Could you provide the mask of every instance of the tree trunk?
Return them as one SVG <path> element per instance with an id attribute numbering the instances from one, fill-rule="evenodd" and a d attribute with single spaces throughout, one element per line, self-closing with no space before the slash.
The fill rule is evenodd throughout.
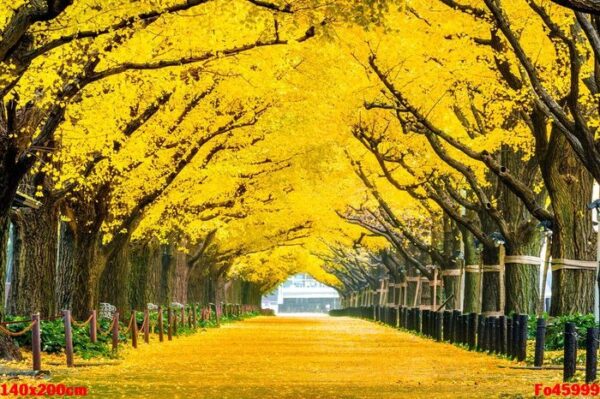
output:
<path id="1" fill-rule="evenodd" d="M 173 297 L 173 282 L 175 263 L 175 256 L 173 256 L 174 249 L 172 245 L 162 245 L 161 268 L 161 278 L 159 292 L 159 303 L 166 304 L 171 304 Z"/>
<path id="2" fill-rule="evenodd" d="M 105 262 L 105 259 L 100 252 L 100 241 L 97 232 L 91 232 L 89 233 L 78 233 L 76 237 L 74 251 L 74 282 L 75 284 L 73 292 L 73 317 L 81 319 L 87 318 L 92 310 L 97 308 L 99 301 L 99 276 Z"/>
<path id="3" fill-rule="evenodd" d="M 523 255 L 535 257 L 540 257 L 542 238 L 542 232 L 536 227 L 540 222 L 533 218 L 521 200 L 510 190 L 500 183 L 499 206 L 505 219 L 510 227 L 510 236 L 506 238 L 506 256 L 514 256 Z M 536 314 L 536 304 L 539 298 L 539 283 L 540 267 L 539 263 L 527 264 L 505 262 L 505 296 L 506 300 L 504 312 L 507 314 L 514 313 Z M 524 160 L 524 155 L 521 151 L 517 151 L 505 145 L 502 149 L 500 156 L 502 165 L 520 180 L 531 186 L 541 183 L 539 165 L 535 159 Z M 546 191 L 542 190 L 538 197 L 538 203 L 544 203 L 547 199 Z"/>
<path id="4" fill-rule="evenodd" d="M 443 279 L 444 286 L 443 293 L 445 298 L 438 298 L 436 303 L 439 307 L 440 303 L 440 299 L 444 300 L 453 296 L 453 299 L 445 306 L 449 309 L 460 309 L 461 303 L 461 297 L 460 264 L 457 260 L 457 255 L 460 251 L 460 240 L 458 227 L 449 216 L 443 215 L 443 222 L 444 229 L 443 238 L 443 254 L 447 264 L 440 265 L 442 269 L 440 277 L 438 274 L 438 279 Z M 437 293 L 441 293 L 441 287 L 438 286 Z M 444 273 L 454 273 L 454 275 L 444 275 Z"/>
<path id="5" fill-rule="evenodd" d="M 0 304 L 0 315 L 3 319 L 4 313 L 4 309 L 5 271 L 7 267 L 7 255 L 9 232 L 9 224 L 8 217 L 0 215 L 0 283 L 0 297 L 2 300 Z M 22 356 L 17 345 L 13 341 L 10 337 L 0 334 L 0 358 L 7 361 L 14 360 L 22 360 Z"/>
<path id="6" fill-rule="evenodd" d="M 262 294 L 258 285 L 253 283 L 244 281 L 242 284 L 242 303 L 245 304 L 260 306 Z"/>
<path id="7" fill-rule="evenodd" d="M 68 223 L 61 222 L 60 227 L 59 247 L 58 254 L 56 280 L 56 306 L 58 310 L 67 309 L 72 309 L 75 284 L 75 271 L 74 267 L 75 257 L 75 234 L 71 227 Z"/>
<path id="8" fill-rule="evenodd" d="M 42 317 L 56 316 L 55 297 L 56 260 L 58 237 L 58 208 L 52 204 L 46 204 L 38 209 L 20 209 L 16 211 L 14 219 L 20 242 L 19 251 L 14 254 L 14 268 L 15 272 L 12 284 L 18 287 L 14 308 L 15 314 L 26 315 L 39 312 Z"/>
<path id="9" fill-rule="evenodd" d="M 476 249 L 472 234 L 465 228 L 461 226 L 460 228 L 463 242 L 465 267 L 464 270 L 465 281 L 463 297 L 463 312 L 468 313 L 479 312 L 480 275 L 479 268 L 479 255 Z M 477 269 L 473 268 L 477 265 Z"/>
<path id="10" fill-rule="evenodd" d="M 544 166 L 542 170 L 545 182 L 548 189 L 555 217 L 553 228 L 552 245 L 551 252 L 553 260 L 566 259 L 584 261 L 596 261 L 596 237 L 593 230 L 590 212 L 587 207 L 592 198 L 593 178 L 580 162 L 562 134 L 553 129 Z M 595 281 L 595 271 L 589 270 L 560 269 L 552 272 L 552 284 L 551 315 L 561 315 L 577 313 L 593 313 Z"/>
<path id="11" fill-rule="evenodd" d="M 184 304 L 188 302 L 188 290 L 189 270 L 190 268 L 187 262 L 187 255 L 180 251 L 176 251 L 175 256 L 174 284 L 173 287 L 173 297 L 174 301 Z"/>
<path id="12" fill-rule="evenodd" d="M 151 241 L 133 244 L 130 249 L 130 261 L 131 265 L 130 286 L 130 302 L 133 309 L 145 309 L 148 303 L 159 304 L 158 295 L 159 289 L 161 282 L 161 271 L 162 267 L 160 249 L 160 245 Z"/>
<path id="13" fill-rule="evenodd" d="M 129 285 L 131 270 L 131 266 L 129 258 L 129 236 L 115 238 L 116 242 L 110 243 L 116 247 L 107 260 L 106 264 L 101 273 L 99 289 L 99 301 L 110 303 L 116 307 L 120 314 L 124 314 L 132 309 L 129 300 Z"/>
<path id="14" fill-rule="evenodd" d="M 0 305 L 0 315 L 4 315 L 4 308 L 5 286 L 6 276 L 5 274 L 9 267 L 8 262 L 8 250 L 10 231 L 10 223 L 8 217 L 2 217 L 0 214 L 0 287 L 0 296 L 1 300 Z"/>
<path id="15" fill-rule="evenodd" d="M 484 266 L 482 284 L 482 302 L 481 307 L 482 313 L 496 313 L 504 311 L 500 307 L 500 273 L 497 271 L 485 271 L 486 266 L 497 266 L 499 263 L 499 256 L 497 248 L 492 248 L 484 247 L 483 252 L 483 262 Z"/>

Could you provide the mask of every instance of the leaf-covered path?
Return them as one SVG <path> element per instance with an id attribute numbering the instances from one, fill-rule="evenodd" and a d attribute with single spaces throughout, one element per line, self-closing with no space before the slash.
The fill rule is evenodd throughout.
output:
<path id="1" fill-rule="evenodd" d="M 53 371 L 53 382 L 60 380 L 70 385 L 87 385 L 92 398 L 113 398 L 117 397 L 142 398 L 345 398 L 475 398 L 532 396 L 534 382 L 556 382 L 560 380 L 559 371 L 534 371 L 505 368 L 513 363 L 485 355 L 471 353 L 447 344 L 439 344 L 366 321 L 344 318 L 316 317 L 259 317 L 161 344 L 142 345 L 136 350 L 129 350 L 119 365 L 74 368 L 58 368 Z"/>

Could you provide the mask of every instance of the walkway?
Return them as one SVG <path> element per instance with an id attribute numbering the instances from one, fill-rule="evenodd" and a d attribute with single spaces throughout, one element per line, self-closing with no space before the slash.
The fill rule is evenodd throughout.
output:
<path id="1" fill-rule="evenodd" d="M 130 349 L 120 365 L 53 369 L 53 382 L 61 381 L 69 385 L 85 385 L 89 387 L 91 398 L 264 398 L 478 398 L 532 396 L 534 382 L 560 382 L 560 371 L 534 371 L 505 368 L 514 364 L 487 355 L 471 353 L 447 344 L 439 344 L 369 322 L 354 319 L 309 316 L 305 317 L 259 317 L 161 344 L 143 345 L 136 351 Z"/>

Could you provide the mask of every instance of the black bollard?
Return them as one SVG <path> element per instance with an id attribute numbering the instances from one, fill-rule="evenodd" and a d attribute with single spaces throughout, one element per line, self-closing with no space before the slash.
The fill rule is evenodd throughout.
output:
<path id="1" fill-rule="evenodd" d="M 506 322 L 507 320 L 505 316 L 500 316 L 498 319 L 498 330 L 497 334 L 498 340 L 497 349 L 498 353 L 502 354 L 506 354 L 507 341 L 506 334 L 507 334 L 506 327 Z"/>
<path id="2" fill-rule="evenodd" d="M 485 321 L 487 325 L 485 329 L 487 333 L 486 344 L 486 349 L 488 353 L 493 353 L 494 351 L 494 346 L 495 342 L 494 341 L 496 337 L 494 326 L 494 317 L 489 316 L 491 317 L 486 317 L 486 321 Z"/>
<path id="3" fill-rule="evenodd" d="M 458 336 L 460 325 L 459 316 L 460 318 L 461 312 L 458 310 L 454 310 L 452 313 L 452 343 L 457 342 L 459 337 Z"/>
<path id="4" fill-rule="evenodd" d="M 443 314 L 443 328 L 442 326 L 443 340 L 446 341 L 451 341 L 451 330 L 452 332 L 451 323 L 451 319 L 452 315 L 451 311 L 444 311 Z"/>
<path id="5" fill-rule="evenodd" d="M 428 333 L 431 338 L 435 338 L 435 334 L 434 325 L 435 327 L 434 319 L 435 315 L 433 311 L 430 310 L 428 313 L 429 314 L 428 319 Z"/>
<path id="6" fill-rule="evenodd" d="M 518 348 L 517 359 L 519 361 L 524 361 L 526 358 L 527 343 L 528 333 L 528 315 L 519 315 L 519 323 L 518 340 L 519 344 Z"/>
<path id="7" fill-rule="evenodd" d="M 512 349 L 511 358 L 515 359 L 518 355 L 519 347 L 519 315 L 517 314 L 513 314 L 512 319 L 512 337 L 510 338 L 512 341 Z"/>
<path id="8" fill-rule="evenodd" d="M 544 360 L 545 334 L 546 332 L 546 322 L 544 318 L 537 318 L 536 336 L 535 347 L 534 362 L 534 366 L 539 367 L 543 366 Z"/>
<path id="9" fill-rule="evenodd" d="M 586 335 L 586 374 L 585 378 L 588 385 L 596 380 L 597 370 L 597 362 L 598 340 L 598 328 L 594 327 L 595 328 L 588 328 Z"/>
<path id="10" fill-rule="evenodd" d="M 483 351 L 484 349 L 485 322 L 485 318 L 481 313 L 478 317 L 477 338 L 477 350 L 479 351 Z"/>
<path id="11" fill-rule="evenodd" d="M 460 343 L 464 345 L 467 345 L 469 340 L 469 314 L 465 314 L 461 316 L 461 321 L 462 327 L 460 337 Z"/>
<path id="12" fill-rule="evenodd" d="M 500 318 L 501 317 L 495 317 L 494 323 L 495 329 L 494 337 L 495 336 L 494 352 L 498 354 L 502 353 L 501 349 L 502 345 L 501 323 Z"/>
<path id="13" fill-rule="evenodd" d="M 470 350 L 474 350 L 476 346 L 477 326 L 477 314 L 475 313 L 470 313 L 468 317 L 469 317 L 468 324 L 469 327 L 468 332 L 468 345 Z"/>
<path id="14" fill-rule="evenodd" d="M 422 311 L 422 332 L 425 336 L 429 336 L 429 318 L 430 310 L 425 309 L 423 310 Z"/>
<path id="15" fill-rule="evenodd" d="M 506 336 L 507 340 L 506 341 L 506 352 L 507 356 L 512 357 L 513 352 L 512 345 L 513 322 L 512 318 L 507 318 L 506 321 L 507 326 L 506 331 Z"/>
<path id="16" fill-rule="evenodd" d="M 569 381 L 574 376 L 576 369 L 577 338 L 576 333 L 576 328 L 574 323 L 565 323 L 564 342 L 564 356 L 563 377 L 563 381 Z"/>

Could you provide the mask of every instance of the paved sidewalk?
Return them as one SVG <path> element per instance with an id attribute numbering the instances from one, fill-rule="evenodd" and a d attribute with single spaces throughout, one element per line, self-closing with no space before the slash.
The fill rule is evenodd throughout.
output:
<path id="1" fill-rule="evenodd" d="M 69 385 L 87 385 L 91 398 L 265 398 L 447 398 L 533 397 L 534 382 L 560 382 L 560 371 L 535 371 L 506 368 L 512 363 L 490 356 L 469 352 L 447 344 L 440 344 L 370 322 L 347 318 L 279 316 L 275 317 L 258 317 L 161 344 L 155 342 L 148 346 L 141 344 L 138 350 L 129 349 L 123 361 L 118 365 L 70 369 L 64 367 L 53 370 L 52 382 L 61 381 Z"/>

